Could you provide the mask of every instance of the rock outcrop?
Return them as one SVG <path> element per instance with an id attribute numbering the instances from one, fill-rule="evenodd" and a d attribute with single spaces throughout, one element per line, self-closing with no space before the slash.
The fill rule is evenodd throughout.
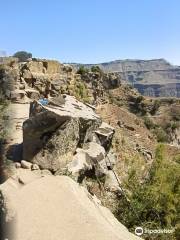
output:
<path id="1" fill-rule="evenodd" d="M 39 102 L 32 102 L 31 107 L 30 118 L 24 122 L 23 127 L 23 158 L 34 163 L 38 164 L 41 168 L 56 171 L 60 168 L 63 168 L 71 160 L 74 153 L 77 147 L 82 145 L 90 140 L 93 136 L 93 132 L 99 127 L 101 123 L 101 119 L 95 113 L 91 108 L 80 102 L 75 99 L 74 97 L 66 95 L 60 98 L 50 99 L 48 105 L 43 105 Z"/>

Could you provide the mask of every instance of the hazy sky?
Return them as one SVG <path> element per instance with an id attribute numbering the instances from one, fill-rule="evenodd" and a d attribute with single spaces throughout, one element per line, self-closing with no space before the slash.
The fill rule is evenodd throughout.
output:
<path id="1" fill-rule="evenodd" d="M 61 0 L 1 0 L 0 5 L 0 28 L 1 32 L 0 37 L 0 50 L 5 50 L 9 55 L 19 50 L 26 50 L 32 52 L 33 56 L 47 58 L 57 59 L 63 62 L 75 62 L 92 63 L 103 62 L 118 59 L 128 59 L 126 58 L 141 59 L 165 58 L 172 63 L 180 65 L 180 0 Z"/>

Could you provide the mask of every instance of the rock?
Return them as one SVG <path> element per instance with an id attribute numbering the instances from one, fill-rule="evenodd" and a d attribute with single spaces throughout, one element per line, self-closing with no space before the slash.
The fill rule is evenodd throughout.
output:
<path id="1" fill-rule="evenodd" d="M 25 68 L 28 69 L 32 74 L 34 72 L 39 73 L 43 73 L 44 68 L 43 63 L 44 62 L 38 61 L 31 61 L 25 64 Z M 23 76 L 24 78 L 26 77 L 24 76 Z"/>
<path id="2" fill-rule="evenodd" d="M 100 145 L 96 143 L 92 142 L 87 142 L 89 143 L 85 143 L 83 147 L 83 149 L 91 159 L 94 163 L 95 163 L 99 162 L 105 158 L 105 149 Z"/>
<path id="3" fill-rule="evenodd" d="M 17 168 L 21 168 L 21 163 L 17 162 L 15 162 L 15 167 Z"/>
<path id="4" fill-rule="evenodd" d="M 54 134 L 52 132 L 52 135 L 49 140 L 49 133 L 43 135 L 42 139 L 43 143 L 42 149 L 36 154 L 32 160 L 32 162 L 37 164 L 39 165 L 41 169 L 47 169 L 52 171 L 56 171 L 60 168 L 62 168 L 66 166 L 68 162 L 70 162 L 79 142 L 79 125 L 78 120 L 74 119 L 70 119 L 72 120 L 66 122 L 56 130 Z"/>
<path id="5" fill-rule="evenodd" d="M 29 89 L 25 89 L 26 95 L 27 93 L 27 97 L 33 100 L 38 100 L 40 97 L 40 95 L 38 91 L 33 89 L 27 88 Z"/>
<path id="6" fill-rule="evenodd" d="M 122 122 L 124 121 L 118 120 L 117 125 L 122 128 L 124 128 L 124 124 L 126 123 Z"/>
<path id="7" fill-rule="evenodd" d="M 82 181 L 86 174 L 89 174 L 89 171 L 92 170 L 92 174 L 94 174 L 99 177 L 101 177 L 105 175 L 107 171 L 107 168 L 105 158 L 105 152 L 104 148 L 100 145 L 96 143 L 92 142 L 91 142 L 84 144 L 84 145 L 83 149 L 78 148 L 77 150 L 76 148 L 76 153 L 74 157 L 73 158 L 72 162 L 68 164 L 68 170 L 72 175 L 76 177 L 77 181 L 78 179 L 78 177 Z M 93 171 L 94 169 L 94 173 Z"/>
<path id="8" fill-rule="evenodd" d="M 31 169 L 32 170 L 39 170 L 40 169 L 38 165 L 36 164 L 32 164 Z"/>
<path id="9" fill-rule="evenodd" d="M 56 107 L 63 106 L 65 103 L 65 97 L 64 97 L 61 95 L 60 95 L 57 97 L 49 99 L 48 105 L 53 106 L 58 106 Z"/>
<path id="10" fill-rule="evenodd" d="M 7 181 L 0 185 L 0 205 L 1 209 L 5 214 L 5 222 L 10 222 L 15 218 L 16 212 L 14 206 L 14 200 L 17 196 L 17 191 L 23 186 L 34 181 L 43 176 L 41 173 L 41 171 L 36 172 L 36 174 L 29 169 L 25 169 L 19 168 L 15 173 L 11 175 Z"/>
<path id="11" fill-rule="evenodd" d="M 31 70 L 25 69 L 22 70 L 22 76 L 24 80 L 25 78 L 25 82 L 26 82 L 30 83 L 32 80 L 32 73 L 29 71 Z"/>
<path id="12" fill-rule="evenodd" d="M 41 172 L 42 176 L 51 175 L 53 174 L 48 170 L 41 170 Z"/>
<path id="13" fill-rule="evenodd" d="M 96 177 L 101 178 L 103 179 L 107 173 L 108 172 L 107 165 L 105 159 L 104 159 L 99 162 L 97 163 L 99 164 L 94 165 L 95 171 L 95 173 Z"/>
<path id="14" fill-rule="evenodd" d="M 21 90 L 25 90 L 25 84 L 24 83 L 20 83 L 19 86 L 20 91 Z"/>
<path id="15" fill-rule="evenodd" d="M 74 176 L 75 176 L 77 181 L 80 176 L 84 176 L 87 171 L 92 170 L 93 166 L 90 158 L 87 153 L 82 150 L 78 150 L 78 151 L 74 156 L 72 162 L 71 161 L 68 165 L 68 171 Z"/>
<path id="16" fill-rule="evenodd" d="M 17 180 L 20 185 L 19 187 L 22 187 L 22 185 L 25 185 L 30 183 L 36 180 L 37 179 L 42 177 L 43 175 L 40 170 L 38 171 L 31 171 L 31 169 L 22 169 L 22 168 L 18 170 L 16 174 L 17 175 L 15 175 L 11 177 Z"/>
<path id="17" fill-rule="evenodd" d="M 113 136 L 115 132 L 115 129 L 111 126 L 108 124 L 104 122 L 100 125 L 100 126 L 95 132 L 97 135 L 100 141 L 102 146 L 107 150 L 110 148 Z"/>
<path id="18" fill-rule="evenodd" d="M 22 160 L 21 163 L 21 167 L 25 169 L 31 169 L 32 165 L 33 164 L 24 160 Z"/>
<path id="19" fill-rule="evenodd" d="M 112 170 L 116 163 L 117 159 L 117 157 L 115 153 L 111 150 L 107 153 L 106 159 L 106 163 L 109 170 Z"/>
<path id="20" fill-rule="evenodd" d="M 90 240 L 94 239 L 103 240 L 131 240 L 140 239 L 127 230 L 126 227 L 119 223 L 109 210 L 101 206 L 96 200 L 95 202 L 89 193 L 68 177 L 62 176 L 46 176 L 36 180 L 17 189 L 13 183 L 10 188 L 10 182 L 6 182 L 3 187 L 2 197 L 7 199 L 7 206 L 10 207 L 10 202 L 14 204 L 11 207 L 11 215 L 9 219 L 6 219 L 6 224 L 3 226 L 7 225 L 8 220 L 14 220 L 14 223 L 12 227 L 14 227 L 13 240 L 26 240 L 30 239 L 37 240 L 41 239 L 45 240 L 49 240 L 49 237 L 54 240 L 74 240 L 75 235 L 77 239 Z M 6 238 L 10 239 L 7 234 Z M 15 221 L 17 216 L 18 221 Z"/>
<path id="21" fill-rule="evenodd" d="M 78 146 L 82 146 L 94 134 L 94 130 L 101 124 L 100 118 L 96 115 L 92 109 L 82 103 L 78 101 L 72 96 L 64 95 L 63 98 L 50 99 L 49 103 L 47 105 L 43 105 L 36 101 L 31 103 L 30 112 L 30 118 L 24 122 L 23 127 L 23 158 L 34 163 L 38 164 L 41 168 L 56 171 L 61 167 L 62 167 L 70 161 L 78 145 Z"/>
<path id="22" fill-rule="evenodd" d="M 7 223 L 10 224 L 12 223 L 14 218 L 15 218 L 16 212 L 14 202 L 13 198 L 14 199 L 15 199 L 17 195 L 17 192 L 19 183 L 15 181 L 11 178 L 9 178 L 6 182 L 0 185 L 0 205 L 1 213 L 0 217 L 3 219 L 0 219 L 0 220 L 4 222 L 3 228 L 4 227 L 5 227 Z"/>
<path id="23" fill-rule="evenodd" d="M 97 134 L 94 133 L 94 135 L 93 133 L 89 139 L 91 142 L 94 142 L 100 145 L 101 145 L 101 143 L 97 135 Z"/>
<path id="24" fill-rule="evenodd" d="M 56 91 L 60 91 L 61 90 L 62 82 L 61 80 L 56 80 L 56 79 L 52 81 L 51 84 L 52 89 Z"/>
<path id="25" fill-rule="evenodd" d="M 113 171 L 111 170 L 109 170 L 106 175 L 106 177 L 104 187 L 108 190 L 112 192 L 121 192 L 121 189 L 118 182 L 116 177 Z"/>
<path id="26" fill-rule="evenodd" d="M 47 60 L 43 61 L 43 66 L 45 67 L 47 75 L 48 74 L 52 74 L 59 73 L 61 69 L 62 65 L 57 61 L 53 60 Z"/>
<path id="27" fill-rule="evenodd" d="M 136 146 L 135 150 L 141 153 L 145 156 L 146 160 L 151 161 L 153 159 L 153 155 L 151 151 L 143 147 L 138 144 L 136 144 Z"/>

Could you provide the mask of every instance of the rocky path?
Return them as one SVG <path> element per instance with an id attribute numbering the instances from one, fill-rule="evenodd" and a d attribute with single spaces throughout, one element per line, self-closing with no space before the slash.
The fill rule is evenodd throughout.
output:
<path id="1" fill-rule="evenodd" d="M 12 126 L 13 135 L 12 142 L 13 144 L 17 144 L 22 143 L 23 139 L 22 126 L 24 121 L 29 118 L 29 104 L 18 104 L 12 103 L 10 107 L 10 112 L 9 110 L 10 116 L 10 120 L 12 123 L 11 128 Z"/>
<path id="2" fill-rule="evenodd" d="M 29 118 L 29 104 L 23 104 L 13 103 L 9 105 L 8 113 L 7 111 L 8 117 L 9 126 L 8 130 L 11 137 L 10 138 L 8 144 L 10 150 L 9 154 L 13 160 L 19 160 L 20 157 L 21 159 L 21 153 L 22 147 L 21 145 L 23 141 L 23 135 L 22 126 L 24 121 Z"/>

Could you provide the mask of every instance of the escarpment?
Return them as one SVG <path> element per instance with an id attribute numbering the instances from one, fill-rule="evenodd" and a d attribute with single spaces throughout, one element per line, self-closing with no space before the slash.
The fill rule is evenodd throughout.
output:
<path id="1" fill-rule="evenodd" d="M 145 96 L 156 97 L 175 97 L 180 98 L 180 67 L 172 65 L 163 59 L 141 60 L 134 60 L 128 59 L 126 60 L 118 60 L 104 63 L 96 64 L 96 66 L 99 66 L 104 72 L 109 73 L 113 73 L 121 79 L 123 83 L 130 84 L 138 90 L 141 94 Z M 90 68 L 94 65 L 91 64 L 85 64 L 84 67 Z"/>

